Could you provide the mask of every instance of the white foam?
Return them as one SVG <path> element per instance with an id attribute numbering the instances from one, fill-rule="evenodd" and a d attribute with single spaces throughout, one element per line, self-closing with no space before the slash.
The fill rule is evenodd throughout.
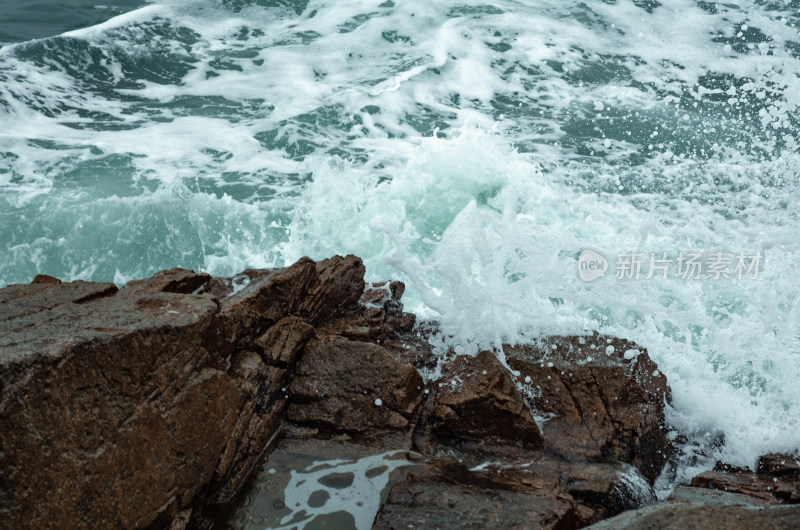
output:
<path id="1" fill-rule="evenodd" d="M 284 489 L 284 503 L 292 512 L 282 518 L 280 528 L 304 528 L 320 516 L 341 511 L 348 512 L 353 518 L 357 530 L 367 530 L 372 528 L 372 523 L 379 508 L 381 493 L 388 483 L 390 474 L 393 470 L 410 464 L 407 460 L 395 458 L 401 451 L 393 451 L 362 458 L 353 461 L 341 460 L 319 461 L 302 470 L 292 470 L 288 485 Z M 352 474 L 352 483 L 344 488 L 330 487 L 319 481 L 330 474 Z M 316 492 L 327 492 L 326 500 L 319 506 L 311 506 L 312 495 Z"/>
<path id="2" fill-rule="evenodd" d="M 697 442 L 708 432 L 725 437 L 724 445 L 707 446 L 716 458 L 750 466 L 765 451 L 796 451 L 800 433 L 798 288 L 794 270 L 800 254 L 795 231 L 800 160 L 795 139 L 800 95 L 797 13 L 751 1 L 715 5 L 716 13 L 688 0 L 664 3 L 649 12 L 628 0 L 613 3 L 466 1 L 456 6 L 420 1 L 313 1 L 299 14 L 289 7 L 253 4 L 235 13 L 212 1 L 162 1 L 62 37 L 0 48 L 0 214 L 3 220 L 0 283 L 29 280 L 35 270 L 63 277 L 123 281 L 178 264 L 229 276 L 247 267 L 281 265 L 305 255 L 320 258 L 351 252 L 364 257 L 370 279 L 398 278 L 408 282 L 405 304 L 420 315 L 440 318 L 449 345 L 466 354 L 543 334 L 595 330 L 632 339 L 648 349 L 674 390 L 669 424 Z M 576 254 L 588 246 L 613 257 L 619 252 L 761 251 L 767 259 L 758 281 L 580 281 L 575 270 Z"/>

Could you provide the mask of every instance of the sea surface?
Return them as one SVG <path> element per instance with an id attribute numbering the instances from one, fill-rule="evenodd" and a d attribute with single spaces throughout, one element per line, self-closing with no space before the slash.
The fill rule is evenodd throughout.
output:
<path id="1" fill-rule="evenodd" d="M 228 276 L 248 267 L 284 266 L 305 255 L 318 259 L 351 252 L 364 258 L 370 279 L 396 278 L 407 282 L 406 307 L 421 316 L 439 319 L 449 344 L 465 354 L 507 343 L 528 341 L 543 334 L 598 331 L 631 339 L 646 347 L 670 382 L 673 398 L 667 417 L 673 438 L 685 442 L 677 469 L 662 478 L 664 488 L 720 461 L 751 466 L 760 453 L 798 450 L 800 443 L 800 154 L 800 3 L 796 0 L 431 1 L 427 0 L 203 0 L 110 1 L 0 0 L 0 285 L 30 281 L 36 273 L 121 284 L 176 265 Z M 606 274 L 587 282 L 578 275 L 578 257 L 588 248 L 607 260 Z M 702 269 L 688 275 L 683 260 L 698 253 Z M 642 271 L 627 268 L 639 256 Z"/>

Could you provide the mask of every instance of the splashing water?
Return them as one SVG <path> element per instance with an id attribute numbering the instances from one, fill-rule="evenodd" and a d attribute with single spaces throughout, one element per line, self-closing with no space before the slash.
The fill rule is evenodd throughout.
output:
<path id="1" fill-rule="evenodd" d="M 645 345 L 673 387 L 669 425 L 717 458 L 745 466 L 767 451 L 797 451 L 800 440 L 800 357 L 798 257 L 798 105 L 800 101 L 800 18 L 794 2 L 613 1 L 590 4 L 569 1 L 432 3 L 419 1 L 159 0 L 94 26 L 43 39 L 5 44 L 0 52 L 0 285 L 29 281 L 37 273 L 122 283 L 176 265 L 230 276 L 246 267 L 282 266 L 300 257 L 354 253 L 364 258 L 371 279 L 398 278 L 408 282 L 405 306 L 423 316 L 439 319 L 452 347 L 466 353 L 545 335 L 597 330 Z M 587 247 L 611 258 L 627 252 L 675 256 L 682 252 L 761 253 L 765 261 L 757 279 L 616 278 L 611 273 L 591 283 L 577 277 L 576 258 Z"/>

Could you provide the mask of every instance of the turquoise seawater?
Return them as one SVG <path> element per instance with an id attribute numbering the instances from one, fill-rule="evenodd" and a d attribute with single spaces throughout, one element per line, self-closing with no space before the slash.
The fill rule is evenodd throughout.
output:
<path id="1" fill-rule="evenodd" d="M 227 276 L 249 267 L 283 266 L 301 257 L 353 253 L 364 258 L 371 279 L 398 278 L 407 282 L 406 306 L 420 315 L 440 319 L 450 345 L 466 353 L 543 334 L 594 330 L 632 339 L 647 347 L 673 388 L 668 424 L 703 460 L 684 462 L 686 476 L 716 459 L 748 465 L 767 451 L 796 451 L 800 443 L 800 284 L 798 109 L 800 102 L 800 1 L 572 0 L 431 2 L 419 0 L 159 0 L 152 2 L 7 2 L 0 4 L 0 150 L 0 285 L 30 281 L 35 274 L 122 283 L 175 265 Z M 758 277 L 686 278 L 674 269 L 646 280 L 649 254 L 677 259 L 681 252 L 763 255 Z M 591 283 L 579 279 L 576 259 L 586 247 L 605 255 L 613 269 L 619 255 L 646 255 L 641 278 L 616 278 L 613 271 Z"/>

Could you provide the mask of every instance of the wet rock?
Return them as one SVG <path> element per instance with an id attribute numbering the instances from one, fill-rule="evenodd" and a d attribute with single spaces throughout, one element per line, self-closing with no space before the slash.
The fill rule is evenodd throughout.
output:
<path id="1" fill-rule="evenodd" d="M 744 528 L 758 530 L 788 530 L 800 527 L 800 506 L 778 506 L 760 507 L 744 505 L 737 499 L 725 499 L 717 498 L 714 502 L 698 501 L 673 501 L 626 512 L 591 526 L 592 530 L 619 530 L 634 529 L 639 530 L 684 529 L 688 528 L 712 530 L 719 529 Z"/>
<path id="2" fill-rule="evenodd" d="M 350 306 L 348 310 L 339 312 L 338 318 L 333 318 L 324 324 L 317 326 L 317 336 L 336 335 L 356 341 L 381 343 L 397 338 L 401 335 L 410 335 L 416 320 L 414 315 L 403 311 L 403 307 L 399 300 L 405 289 L 403 282 L 383 282 L 369 285 L 359 299 L 357 305 Z"/>
<path id="3" fill-rule="evenodd" d="M 313 331 L 300 314 L 321 324 L 356 305 L 363 288 L 363 266 L 357 257 L 335 258 L 318 264 L 306 258 L 286 269 L 251 271 L 222 281 L 181 269 L 168 270 L 118 289 L 115 285 L 38 279 L 35 284 L 0 288 L 0 474 L 5 482 L 0 490 L 0 521 L 11 527 L 60 528 L 159 528 L 191 518 L 191 527 L 204 527 L 207 506 L 230 501 L 246 481 L 283 418 L 287 394 L 286 372 Z M 390 410 L 409 414 L 402 395 L 383 391 Z"/>
<path id="4" fill-rule="evenodd" d="M 186 530 L 190 522 L 192 513 L 192 509 L 186 509 L 178 513 L 169 527 L 168 530 Z"/>
<path id="5" fill-rule="evenodd" d="M 566 491 L 575 498 L 578 503 L 591 511 L 593 520 L 602 520 L 627 510 L 639 508 L 656 502 L 656 496 L 651 486 L 636 468 L 627 464 L 561 463 L 559 473 L 562 478 Z"/>
<path id="6" fill-rule="evenodd" d="M 0 472 L 5 482 L 0 498 L 0 519 L 9 527 L 68 528 L 131 528 L 170 522 L 177 509 L 190 503 L 200 485 L 208 481 L 243 400 L 234 383 L 216 364 L 206 347 L 210 324 L 218 306 L 212 300 L 171 293 L 118 293 L 114 285 L 75 282 L 59 284 L 37 284 L 26 292 L 6 288 L 0 291 L 0 440 Z M 212 418 L 217 428 L 204 433 L 196 427 Z"/>
<path id="7" fill-rule="evenodd" d="M 447 366 L 441 380 L 433 388 L 434 395 L 424 424 L 432 437 L 447 444 L 457 444 L 463 448 L 470 445 L 485 446 L 509 445 L 532 449 L 542 448 L 544 441 L 537 425 L 507 370 L 500 364 L 492 353 L 484 351 L 474 357 L 460 356 Z"/>
<path id="8" fill-rule="evenodd" d="M 238 416 L 217 464 L 210 489 L 214 494 L 209 503 L 223 505 L 229 503 L 248 479 L 250 474 L 270 440 L 278 430 L 286 404 L 285 371 L 266 364 L 258 353 L 250 351 L 244 351 L 234 354 L 229 371 L 231 376 L 236 380 L 244 402 L 238 411 Z"/>
<path id="9" fill-rule="evenodd" d="M 225 521 L 227 529 L 256 526 L 260 528 L 298 527 L 315 528 L 365 528 L 371 525 L 378 510 L 384 490 L 402 477 L 400 470 L 414 464 L 407 460 L 408 452 L 390 447 L 372 447 L 339 439 L 296 439 L 284 436 L 283 430 L 277 441 L 271 445 L 269 454 L 253 480 L 253 489 L 248 495 L 251 500 L 238 506 Z"/>
<path id="10" fill-rule="evenodd" d="M 273 271 L 268 274 L 255 276 L 238 291 L 219 300 L 221 307 L 218 317 L 219 321 L 218 328 L 222 335 L 221 340 L 231 345 L 251 342 L 273 324 L 285 317 L 297 311 L 311 285 L 319 280 L 316 276 L 316 264 L 308 258 L 303 258 L 291 266 Z M 317 287 L 323 295 L 327 292 Z M 320 293 L 315 293 L 316 297 L 321 297 Z"/>
<path id="11" fill-rule="evenodd" d="M 31 280 L 31 284 L 58 284 L 62 283 L 60 279 L 48 275 L 38 274 Z"/>
<path id="12" fill-rule="evenodd" d="M 520 372 L 519 380 L 530 390 L 532 406 L 545 418 L 543 433 L 548 451 L 568 460 L 583 459 L 593 462 L 628 463 L 636 466 L 651 484 L 657 477 L 672 451 L 664 426 L 664 406 L 670 399 L 670 391 L 665 378 L 643 348 L 631 342 L 599 336 L 555 338 L 538 345 L 507 347 L 505 351 L 510 367 Z"/>
<path id="13" fill-rule="evenodd" d="M 758 474 L 776 477 L 785 477 L 795 479 L 800 478 L 800 456 L 794 456 L 786 454 L 773 453 L 760 456 L 758 461 L 756 470 Z"/>
<path id="14" fill-rule="evenodd" d="M 772 504 L 756 498 L 752 496 L 712 489 L 686 486 L 679 486 L 673 492 L 667 500 L 675 502 L 689 502 L 701 504 L 747 505 L 756 506 L 766 506 Z"/>
<path id="15" fill-rule="evenodd" d="M 405 289 L 405 283 L 397 281 L 383 281 L 385 282 L 372 283 L 367 286 L 360 298 L 361 304 L 373 307 L 384 308 L 385 304 L 392 302 L 398 302 L 404 293 Z"/>
<path id="16" fill-rule="evenodd" d="M 376 516 L 373 529 L 437 528 L 473 528 L 477 529 L 500 528 L 578 528 L 580 522 L 577 507 L 572 497 L 565 491 L 556 475 L 528 473 L 523 477 L 502 475 L 491 471 L 467 468 L 455 461 L 429 463 L 408 473 L 403 481 L 392 487 L 387 500 Z"/>
<path id="17" fill-rule="evenodd" d="M 745 469 L 728 466 L 723 463 L 718 463 L 713 470 L 704 472 L 694 477 L 690 485 L 697 488 L 708 488 L 745 495 L 767 504 L 800 504 L 800 482 L 798 478 L 800 470 L 800 458 L 779 454 L 770 454 L 760 457 L 755 472 Z"/>
<path id="18" fill-rule="evenodd" d="M 190 294 L 197 292 L 211 280 L 211 276 L 203 273 L 198 274 L 190 270 L 178 268 L 174 268 L 169 270 L 161 271 L 148 278 L 129 282 L 122 288 L 127 292 L 149 292 L 153 293 L 164 292 Z"/>
<path id="19" fill-rule="evenodd" d="M 304 297 L 297 309 L 297 314 L 312 324 L 317 324 L 322 320 L 330 320 L 340 315 L 344 310 L 357 302 L 364 291 L 365 286 L 364 279 L 365 268 L 360 258 L 350 255 L 343 258 L 339 256 L 318 262 L 315 267 L 315 276 Z"/>
<path id="20" fill-rule="evenodd" d="M 264 359 L 267 363 L 278 366 L 287 367 L 294 364 L 304 345 L 314 334 L 314 327 L 298 317 L 290 316 L 282 319 L 269 328 L 261 335 L 254 340 L 254 345 L 262 351 Z"/>
<path id="21" fill-rule="evenodd" d="M 69 309 L 96 299 L 114 295 L 118 290 L 115 284 L 107 283 L 93 283 L 81 281 L 69 282 L 71 283 L 58 284 L 50 282 L 27 285 L 10 285 L 0 291 L 0 301 L 4 326 L 9 332 L 34 327 L 44 318 L 48 325 L 63 326 L 68 319 L 65 315 Z M 18 346 L 7 341 L 0 342 L 0 347 Z M 41 330 L 47 334 L 49 329 Z"/>
<path id="22" fill-rule="evenodd" d="M 405 430 L 409 428 L 422 396 L 423 380 L 414 367 L 397 361 L 382 347 L 372 343 L 353 341 L 333 335 L 315 339 L 307 344 L 290 388 L 291 400 L 287 416 L 289 420 L 297 424 L 315 427 L 331 433 L 340 432 L 363 436 L 373 434 L 382 429 L 395 430 Z"/>
<path id="23" fill-rule="evenodd" d="M 441 380 L 425 382 L 419 373 L 440 368 L 431 342 L 435 327 L 415 326 L 415 316 L 402 312 L 402 282 L 365 284 L 362 260 L 350 255 L 317 262 L 305 258 L 284 269 L 246 271 L 232 278 L 216 278 L 182 269 L 164 271 L 122 287 L 38 277 L 34 284 L 0 289 L 0 478 L 0 520 L 11 527 L 96 528 L 216 528 L 221 514 L 248 482 L 263 457 L 278 446 L 268 463 L 297 457 L 299 449 L 382 459 L 375 469 L 322 473 L 310 463 L 306 470 L 329 496 L 297 485 L 295 505 L 320 510 L 348 480 L 370 479 L 391 468 L 389 499 L 376 520 L 376 527 L 576 528 L 652 501 L 651 482 L 670 451 L 661 426 L 669 388 L 645 353 L 626 341 L 603 338 L 560 338 L 538 346 L 505 348 L 513 369 L 521 371 L 518 379 L 488 351 L 445 364 Z M 796 484 L 797 467 L 775 454 L 764 458 L 758 476 Z M 369 519 L 363 510 L 353 514 L 329 513 L 317 523 L 338 524 Z M 293 511 L 278 497 L 270 505 L 277 515 Z M 415 464 L 386 460 L 398 448 Z M 408 456 L 412 446 L 425 454 Z"/>
<path id="24" fill-rule="evenodd" d="M 653 528 L 721 528 L 787 529 L 800 527 L 800 507 L 797 496 L 798 458 L 787 455 L 771 454 L 760 457 L 756 472 L 718 462 L 714 470 L 702 473 L 694 478 L 689 487 L 679 486 L 664 503 L 633 511 L 629 511 L 593 526 L 598 529 Z M 791 506 L 777 506 L 783 503 L 795 504 Z"/>

